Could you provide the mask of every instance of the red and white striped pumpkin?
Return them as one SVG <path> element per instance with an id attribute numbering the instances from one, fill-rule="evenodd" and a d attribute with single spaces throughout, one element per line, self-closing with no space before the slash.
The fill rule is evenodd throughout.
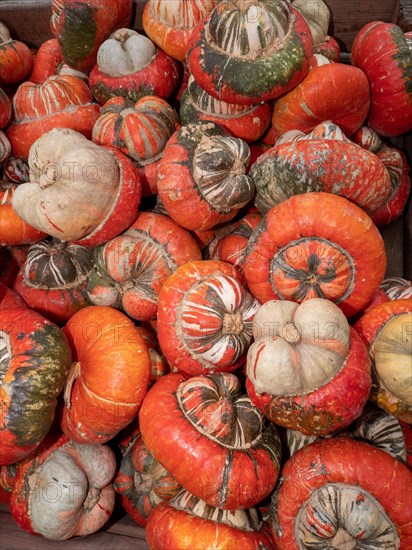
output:
<path id="1" fill-rule="evenodd" d="M 148 212 L 141 212 L 126 233 L 111 240 L 95 252 L 95 271 L 91 274 L 88 288 L 89 296 L 93 304 L 122 308 L 131 318 L 139 320 L 147 320 L 156 318 L 158 306 L 158 295 L 165 281 L 179 266 L 191 261 L 201 259 L 201 251 L 191 235 L 168 217 Z"/>
<path id="2" fill-rule="evenodd" d="M 14 155 L 27 159 L 32 144 L 45 133 L 54 128 L 70 128 L 81 133 L 87 137 L 91 137 L 93 126 L 99 115 L 100 106 L 93 102 L 92 96 L 87 84 L 75 76 L 52 76 L 42 83 L 25 82 L 18 89 L 13 99 L 14 120 L 7 130 L 7 134 L 12 144 Z"/>
<path id="3" fill-rule="evenodd" d="M 210 372 L 233 371 L 242 364 L 252 339 L 252 322 L 260 304 L 244 287 L 242 278 L 236 268 L 225 262 L 209 260 L 201 262 L 190 262 L 176 270 L 165 282 L 159 294 L 158 324 L 157 324 L 159 343 L 166 358 L 176 369 L 188 375 L 205 374 Z"/>

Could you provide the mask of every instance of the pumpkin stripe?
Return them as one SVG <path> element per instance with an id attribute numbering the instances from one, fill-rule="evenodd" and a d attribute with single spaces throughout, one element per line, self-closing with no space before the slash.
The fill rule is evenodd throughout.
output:
<path id="1" fill-rule="evenodd" d="M 10 360 L 12 355 L 11 343 L 9 335 L 5 332 L 0 329 L 0 385 L 1 385 L 9 367 Z"/>

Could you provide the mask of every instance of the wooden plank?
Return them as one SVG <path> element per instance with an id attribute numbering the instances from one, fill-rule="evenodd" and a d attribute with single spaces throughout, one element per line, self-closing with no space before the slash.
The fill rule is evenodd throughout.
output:
<path id="1" fill-rule="evenodd" d="M 31 47 L 39 47 L 43 42 L 52 37 L 50 29 L 51 7 L 51 0 L 0 0 L 0 21 L 4 23 L 9 29 L 12 37 L 23 41 Z"/>
<path id="2" fill-rule="evenodd" d="M 356 35 L 363 26 L 368 23 L 375 20 L 390 22 L 397 22 L 398 18 L 398 0 L 353 0 L 349 1 L 337 0 L 324 0 L 331 12 L 331 21 L 329 33 L 335 37 L 340 44 L 342 51 L 349 52 L 351 49 L 353 41 Z"/>
<path id="3" fill-rule="evenodd" d="M 34 550 L 94 550 L 100 549 L 113 550 L 124 550 L 132 546 L 134 550 L 149 550 L 145 540 L 104 531 L 82 538 L 77 537 L 64 541 L 52 541 L 39 536 L 31 535 L 27 533 L 19 527 L 8 513 L 0 512 L 0 546 L 1 550 L 33 549 Z"/>
<path id="4" fill-rule="evenodd" d="M 124 514 L 124 515 L 113 522 L 107 526 L 104 530 L 107 532 L 115 534 L 122 535 L 138 539 L 145 540 L 145 530 L 137 525 L 128 515 Z"/>
<path id="5" fill-rule="evenodd" d="M 399 219 L 388 225 L 379 228 L 385 243 L 385 246 L 387 258 L 387 265 L 385 277 L 402 276 L 403 272 L 403 219 L 399 217 Z"/>

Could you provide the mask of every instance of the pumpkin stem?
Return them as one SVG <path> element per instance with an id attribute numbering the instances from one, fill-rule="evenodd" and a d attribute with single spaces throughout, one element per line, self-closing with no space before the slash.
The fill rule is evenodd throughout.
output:
<path id="1" fill-rule="evenodd" d="M 93 487 L 90 487 L 85 500 L 83 504 L 83 508 L 87 510 L 91 510 L 98 502 L 100 498 L 101 491 L 97 488 L 92 486 Z"/>
<path id="2" fill-rule="evenodd" d="M 338 550 L 352 550 L 356 548 L 356 541 L 345 529 L 339 528 L 334 537 L 331 541 L 331 548 Z"/>
<path id="3" fill-rule="evenodd" d="M 71 398 L 72 388 L 75 381 L 80 375 L 80 362 L 75 362 L 71 365 L 65 385 L 63 397 L 66 406 L 69 410 L 71 407 Z"/>
<path id="4" fill-rule="evenodd" d="M 295 344 L 299 342 L 301 337 L 301 336 L 300 332 L 297 326 L 293 322 L 289 322 L 284 325 L 282 329 L 282 338 L 288 342 L 288 343 Z"/>
<path id="5" fill-rule="evenodd" d="M 136 492 L 140 494 L 142 493 L 145 494 L 149 493 L 153 487 L 153 479 L 151 475 L 141 472 L 135 472 L 134 477 L 134 487 Z"/>
<path id="6" fill-rule="evenodd" d="M 225 313 L 223 317 L 222 324 L 222 334 L 235 334 L 237 335 L 244 331 L 244 326 L 241 312 L 237 313 Z"/>

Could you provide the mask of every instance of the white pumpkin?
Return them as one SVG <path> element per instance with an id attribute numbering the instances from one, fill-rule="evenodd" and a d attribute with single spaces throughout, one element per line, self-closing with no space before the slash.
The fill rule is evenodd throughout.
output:
<path id="1" fill-rule="evenodd" d="M 150 39 L 133 30 L 124 28 L 118 30 L 111 34 L 107 40 L 103 42 L 98 51 L 97 58 L 97 63 L 100 71 L 112 77 L 119 77 L 131 74 L 142 69 L 148 65 L 156 54 L 156 47 Z"/>
<path id="2" fill-rule="evenodd" d="M 119 168 L 114 154 L 90 141 L 81 134 L 69 129 L 55 128 L 36 140 L 31 148 L 29 157 L 30 181 L 19 186 L 13 196 L 12 205 L 17 214 L 30 225 L 50 235 L 65 241 L 77 240 L 87 235 L 97 228 L 115 201 L 119 186 L 120 176 Z"/>

